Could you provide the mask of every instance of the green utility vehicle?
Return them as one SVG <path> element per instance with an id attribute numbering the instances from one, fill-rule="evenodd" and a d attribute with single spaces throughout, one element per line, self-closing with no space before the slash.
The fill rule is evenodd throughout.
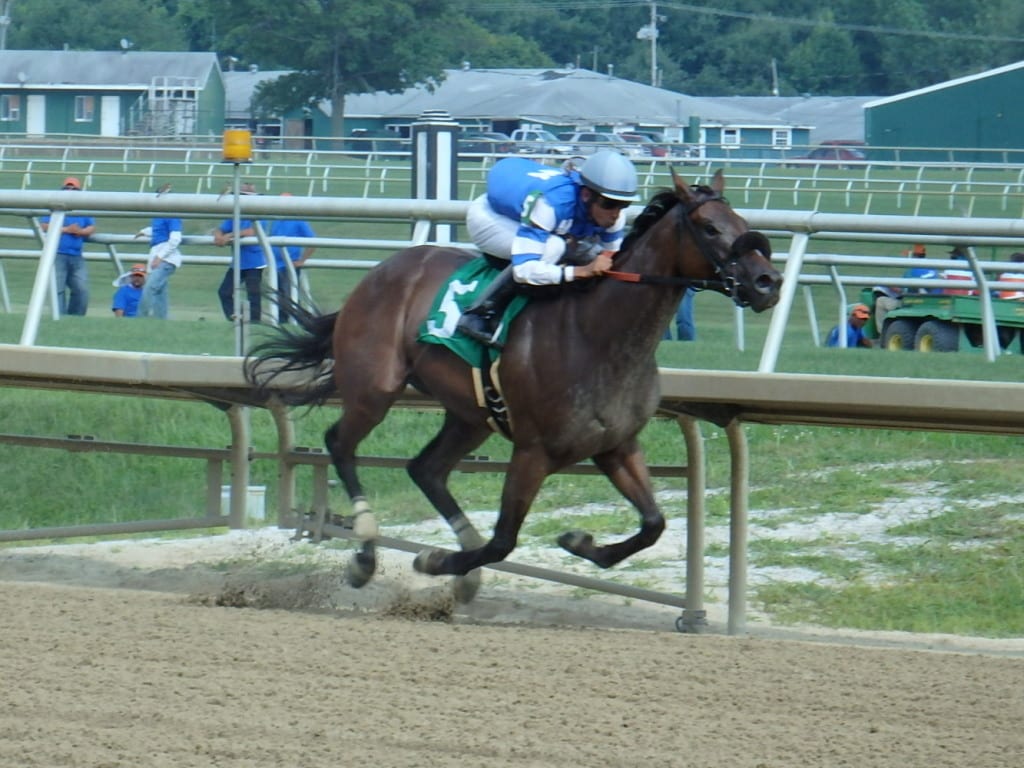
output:
<path id="1" fill-rule="evenodd" d="M 983 342 L 981 298 L 977 295 L 913 294 L 904 296 L 899 307 L 887 313 L 883 329 L 876 328 L 874 320 L 874 301 L 871 289 L 863 289 L 861 298 L 872 310 L 872 317 L 865 329 L 870 338 L 881 338 L 881 346 L 888 350 L 916 350 L 926 352 L 954 352 L 959 350 L 962 335 L 972 347 L 981 347 Z M 1019 337 L 1020 352 L 1024 353 L 1024 334 L 1019 333 L 1024 327 L 1024 299 L 1003 299 L 992 297 L 992 304 L 1000 348 L 1006 349 Z"/>

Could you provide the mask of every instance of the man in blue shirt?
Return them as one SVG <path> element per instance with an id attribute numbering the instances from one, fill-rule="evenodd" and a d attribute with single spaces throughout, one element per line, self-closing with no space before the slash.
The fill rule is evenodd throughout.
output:
<path id="1" fill-rule="evenodd" d="M 163 217 L 153 218 L 149 230 L 151 248 L 150 252 L 149 275 L 145 285 L 139 314 L 167 319 L 169 314 L 168 283 L 170 278 L 182 264 L 182 255 L 179 249 L 182 238 L 182 222 L 181 218 Z M 139 234 L 145 234 L 145 229 Z"/>
<path id="2" fill-rule="evenodd" d="M 611 268 L 611 256 L 622 245 L 625 223 L 625 210 L 637 197 L 637 176 L 632 162 L 618 152 L 603 150 L 592 154 L 578 170 L 572 167 L 554 168 L 526 158 L 508 157 L 497 162 L 487 176 L 487 192 L 472 203 L 467 214 L 467 228 L 472 239 L 484 254 L 512 262 L 461 317 L 457 328 L 465 334 L 486 344 L 492 343 L 497 324 L 519 285 L 551 286 L 602 275 Z M 575 242 L 577 258 L 581 252 L 597 253 L 589 263 L 576 266 L 559 265 L 568 241 Z"/>
<path id="3" fill-rule="evenodd" d="M 851 310 L 846 329 L 846 348 L 861 347 L 873 347 L 873 342 L 865 336 L 863 329 L 870 317 L 869 308 L 863 304 L 856 304 Z M 826 341 L 826 347 L 841 347 L 840 329 L 837 325 L 830 332 Z"/>
<path id="4" fill-rule="evenodd" d="M 273 251 L 277 272 L 278 290 L 281 296 L 291 298 L 291 278 L 285 262 L 290 259 L 294 270 L 297 288 L 302 266 L 315 250 L 314 246 L 288 245 L 286 246 L 274 246 Z M 295 219 L 285 219 L 272 222 L 270 233 L 270 237 L 307 238 L 316 238 L 315 232 L 307 221 Z M 279 322 L 285 323 L 290 316 L 286 309 L 279 305 Z M 290 197 L 290 193 L 284 192 L 281 196 Z"/>
<path id="5" fill-rule="evenodd" d="M 116 317 L 134 317 L 138 316 L 139 305 L 143 295 L 146 278 L 146 264 L 135 264 L 127 277 L 122 276 L 122 278 L 114 282 L 119 286 L 112 299 L 112 311 Z"/>
<path id="6" fill-rule="evenodd" d="M 250 308 L 250 322 L 259 322 L 261 318 L 261 288 L 263 271 L 267 264 L 260 244 L 242 244 L 240 248 L 239 264 L 240 280 L 246 291 Z M 229 321 L 234 319 L 234 269 L 232 264 L 227 270 L 218 290 L 218 294 L 224 315 Z M 235 237 L 233 219 L 225 219 L 213 233 L 215 245 L 222 246 L 230 245 Z M 256 236 L 256 221 L 241 219 L 238 237 L 247 238 Z M 239 194 L 252 195 L 258 194 L 252 184 L 243 184 Z"/>
<path id="7" fill-rule="evenodd" d="M 83 254 L 84 241 L 95 232 L 95 220 L 91 217 L 85 216 L 65 215 L 54 265 L 54 271 L 60 315 L 86 315 L 89 297 L 87 264 Z M 78 178 L 68 176 L 62 184 L 62 191 L 82 191 L 82 184 Z M 47 231 L 51 217 L 46 215 L 39 220 L 42 230 Z"/>

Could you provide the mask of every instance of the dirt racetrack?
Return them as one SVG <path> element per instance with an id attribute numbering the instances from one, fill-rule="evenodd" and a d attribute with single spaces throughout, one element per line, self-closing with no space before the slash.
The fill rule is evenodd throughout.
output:
<path id="1" fill-rule="evenodd" d="M 342 609 L 336 596 L 325 603 L 322 574 L 300 571 L 247 577 L 237 565 L 143 565 L 112 549 L 110 556 L 58 555 L 30 548 L 0 551 L 1 680 L 0 766 L 122 768 L 284 766 L 291 768 L 344 767 L 586 766 L 740 768 L 910 767 L 1006 768 L 1024 765 L 1024 659 L 1018 650 L 956 652 L 757 636 L 687 635 L 647 627 L 649 613 L 634 605 L 638 629 L 617 628 L 604 610 L 572 597 L 484 590 L 477 613 L 451 615 L 438 596 L 392 589 L 389 600 Z M 565 602 L 565 622 L 530 620 L 522 604 L 553 605 Z M 500 618 L 511 602 L 521 611 L 509 622 Z M 378 587 L 364 600 L 382 600 L 388 587 Z"/>

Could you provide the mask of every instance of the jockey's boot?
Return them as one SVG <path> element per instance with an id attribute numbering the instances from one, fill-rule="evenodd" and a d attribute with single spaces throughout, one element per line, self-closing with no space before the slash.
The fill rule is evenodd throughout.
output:
<path id="1" fill-rule="evenodd" d="M 508 266 L 489 284 L 471 306 L 464 311 L 457 324 L 457 329 L 466 335 L 486 345 L 501 347 L 492 340 L 506 308 L 516 293 L 516 287 L 511 265 Z"/>

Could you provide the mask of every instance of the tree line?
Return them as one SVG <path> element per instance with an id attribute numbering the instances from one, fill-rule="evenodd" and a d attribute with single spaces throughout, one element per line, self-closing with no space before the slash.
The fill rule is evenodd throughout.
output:
<path id="1" fill-rule="evenodd" d="M 891 95 L 1024 59 L 1024 4 L 1016 0 L 724 0 L 687 2 L 623 0 L 294 0 L 56 0 L 40 3 L 8 0 L 9 26 L 5 44 L 12 49 L 119 50 L 122 37 L 136 50 L 210 51 L 237 61 L 236 66 L 294 70 L 295 75 L 260 90 L 259 99 L 266 110 L 292 108 L 326 98 L 341 106 L 346 94 L 379 90 L 397 92 L 418 83 L 437 84 L 446 68 L 544 67 L 578 66 L 696 96 L 757 95 Z"/>

